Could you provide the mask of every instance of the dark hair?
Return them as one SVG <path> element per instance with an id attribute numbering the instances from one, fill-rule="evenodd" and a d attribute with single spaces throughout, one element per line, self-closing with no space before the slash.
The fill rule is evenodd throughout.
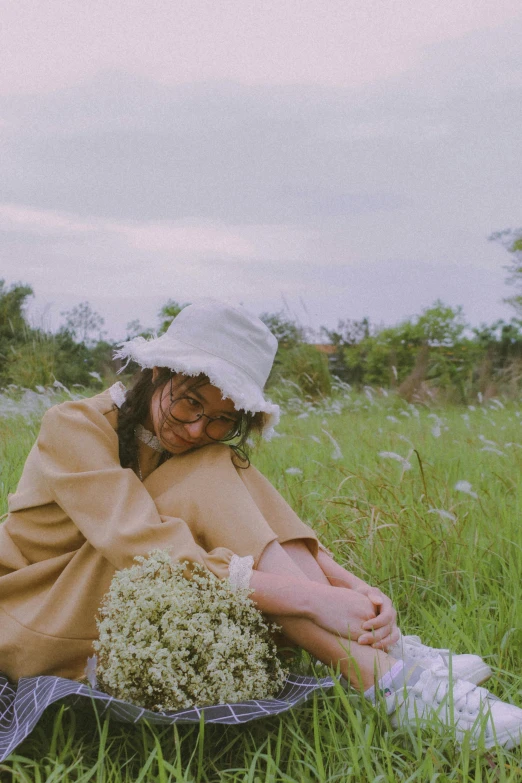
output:
<path id="1" fill-rule="evenodd" d="M 129 467 L 137 472 L 138 466 L 138 447 L 135 431 L 138 424 L 143 424 L 148 417 L 152 398 L 155 391 L 174 379 L 186 379 L 185 392 L 210 383 L 209 378 L 203 374 L 190 378 L 180 373 L 173 372 L 168 368 L 159 368 L 156 376 L 153 381 L 153 369 L 147 368 L 139 372 L 131 389 L 127 392 L 125 400 L 119 410 L 117 431 L 119 442 L 119 459 L 122 467 Z M 237 459 L 235 463 L 237 468 L 246 468 L 250 465 L 247 441 L 250 435 L 261 432 L 265 421 L 265 414 L 260 413 L 241 412 L 238 435 L 229 445 Z M 161 456 L 160 465 L 172 456 L 169 452 L 163 451 Z M 163 425 L 167 419 L 168 412 L 164 414 Z"/>

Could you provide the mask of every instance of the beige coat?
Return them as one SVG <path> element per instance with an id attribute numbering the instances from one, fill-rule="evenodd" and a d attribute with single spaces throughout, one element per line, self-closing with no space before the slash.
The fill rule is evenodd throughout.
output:
<path id="1" fill-rule="evenodd" d="M 87 657 L 92 654 L 92 642 L 97 636 L 95 617 L 115 571 L 132 565 L 134 557 L 157 548 L 170 548 L 174 559 L 200 563 L 221 578 L 226 578 L 232 554 L 253 555 L 255 564 L 268 542 L 304 539 L 315 555 L 318 543 L 314 533 L 302 523 L 269 482 L 253 467 L 240 471 L 233 466 L 230 449 L 218 443 L 171 459 L 153 471 L 142 484 L 133 471 L 119 466 L 117 428 L 118 411 L 108 390 L 92 399 L 64 403 L 48 410 L 43 418 L 40 434 L 29 455 L 16 492 L 9 497 L 8 517 L 0 527 L 0 670 L 12 679 L 39 674 L 52 674 L 77 679 L 83 676 Z"/>

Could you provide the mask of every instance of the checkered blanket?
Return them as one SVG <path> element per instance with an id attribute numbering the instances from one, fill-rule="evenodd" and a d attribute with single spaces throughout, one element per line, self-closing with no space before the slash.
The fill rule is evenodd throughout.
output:
<path id="1" fill-rule="evenodd" d="M 240 724 L 256 719 L 281 713 L 305 701 L 315 690 L 333 687 L 334 682 L 330 677 L 318 679 L 289 674 L 283 688 L 276 698 L 192 708 L 173 712 L 157 713 L 114 698 L 78 682 L 58 677 L 44 676 L 20 679 L 16 686 L 0 673 L 0 763 L 4 760 L 30 733 L 47 707 L 53 703 L 65 699 L 69 703 L 78 704 L 88 701 L 103 715 L 107 715 L 121 722 L 134 723 L 141 721 L 162 725 L 177 723 L 198 723 L 202 715 L 205 723 Z"/>

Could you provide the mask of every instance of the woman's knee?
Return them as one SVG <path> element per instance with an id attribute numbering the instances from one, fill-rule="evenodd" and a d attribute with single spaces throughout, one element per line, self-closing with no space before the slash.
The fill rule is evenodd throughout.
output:
<path id="1" fill-rule="evenodd" d="M 307 577 L 313 581 L 329 584 L 328 579 L 317 562 L 305 540 L 301 539 L 294 539 L 282 543 L 282 547 L 287 554 Z"/>
<path id="2" fill-rule="evenodd" d="M 151 496 L 155 499 L 173 490 L 177 492 L 179 488 L 188 487 L 197 492 L 198 487 L 204 488 L 212 484 L 226 484 L 227 478 L 234 480 L 235 472 L 231 458 L 232 453 L 229 447 L 224 444 L 212 444 L 190 452 L 170 458 L 154 471 L 145 479 L 144 484 Z"/>
<path id="3" fill-rule="evenodd" d="M 289 555 L 277 540 L 273 540 L 266 546 L 258 560 L 256 568 L 260 571 L 277 574 L 299 579 L 308 579 L 307 575 Z"/>

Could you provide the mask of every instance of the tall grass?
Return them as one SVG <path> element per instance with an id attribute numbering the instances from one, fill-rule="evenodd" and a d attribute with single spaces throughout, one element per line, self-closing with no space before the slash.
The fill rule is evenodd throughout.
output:
<path id="1" fill-rule="evenodd" d="M 369 389 L 361 396 L 341 387 L 336 396 L 319 402 L 305 401 L 288 386 L 284 399 L 287 411 L 279 428 L 280 436 L 270 444 L 261 444 L 253 460 L 347 567 L 392 595 L 405 633 L 419 633 L 428 644 L 481 653 L 496 672 L 488 687 L 501 697 L 522 707 L 522 542 L 520 478 L 522 463 L 522 407 L 493 401 L 471 408 L 419 408 Z M 235 781 L 239 782 L 364 781 L 522 781 L 522 750 L 476 753 L 455 744 L 449 731 L 433 727 L 392 729 L 388 720 L 356 694 L 337 686 L 295 711 L 240 727 L 182 726 L 163 729 L 100 722 L 88 707 L 82 710 L 64 705 L 51 707 L 32 734 L 0 768 L 0 780 L 30 782 L 145 781 Z M 5 508 L 8 492 L 14 489 L 39 423 L 30 417 L 14 417 L 0 419 L 0 497 Z"/>

